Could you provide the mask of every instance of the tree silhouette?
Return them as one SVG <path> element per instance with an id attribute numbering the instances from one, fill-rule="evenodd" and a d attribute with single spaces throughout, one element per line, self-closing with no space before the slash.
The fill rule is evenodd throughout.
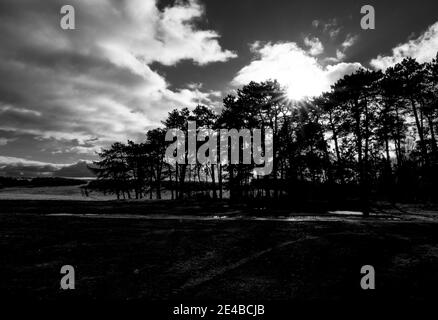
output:
<path id="1" fill-rule="evenodd" d="M 276 204 L 292 200 L 289 205 L 311 199 L 321 201 L 325 200 L 358 198 L 365 217 L 370 211 L 370 199 L 411 200 L 437 200 L 436 194 L 432 192 L 437 186 L 438 147 L 437 143 L 438 121 L 438 56 L 429 63 L 421 64 L 411 58 L 407 58 L 383 72 L 361 69 L 337 81 L 330 90 L 312 99 L 298 102 L 289 100 L 285 90 L 278 82 L 269 80 L 261 83 L 251 82 L 223 99 L 223 106 L 217 114 L 212 107 L 198 105 L 191 111 L 187 108 L 173 109 L 162 123 L 164 127 L 148 131 L 144 141 L 137 143 L 129 140 L 127 144 L 117 143 L 99 153 L 101 160 L 95 162 L 92 168 L 98 177 L 96 188 L 113 193 L 120 199 L 131 198 L 134 192 L 136 200 L 148 195 L 161 200 L 163 191 L 169 191 L 172 199 L 192 198 L 201 196 L 215 199 L 227 197 L 234 201 L 241 201 L 257 199 L 271 199 Z M 221 163 L 219 152 L 217 160 L 207 164 L 168 163 L 164 161 L 165 150 L 169 143 L 165 141 L 166 130 L 175 128 L 184 131 L 187 140 L 188 121 L 196 121 L 198 134 L 203 129 L 219 130 L 224 129 L 261 129 L 264 135 L 266 127 L 273 130 L 274 151 L 273 171 L 267 176 L 254 176 L 255 164 L 231 163 Z M 197 141 L 196 148 L 202 146 L 206 141 Z M 243 152 L 244 143 L 239 143 L 239 153 Z M 188 156 L 186 147 L 185 160 Z"/>

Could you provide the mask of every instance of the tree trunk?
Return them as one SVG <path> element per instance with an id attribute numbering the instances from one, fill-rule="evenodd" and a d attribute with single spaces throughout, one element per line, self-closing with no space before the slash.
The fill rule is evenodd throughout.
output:
<path id="1" fill-rule="evenodd" d="M 170 163 L 168 167 L 169 173 L 170 188 L 171 194 L 171 200 L 174 200 L 174 188 L 172 178 L 172 173 L 171 166 Z"/>
<path id="2" fill-rule="evenodd" d="M 423 129 L 422 125 L 420 121 L 416 105 L 414 100 L 411 97 L 410 102 L 411 100 L 412 110 L 414 115 L 415 121 L 417 127 L 418 133 L 420 140 L 420 147 L 423 157 L 423 159 L 426 165 L 428 163 L 427 150 L 425 145 Z"/>
<path id="3" fill-rule="evenodd" d="M 216 183 L 215 180 L 216 182 L 215 175 L 214 164 L 211 164 L 211 169 L 212 183 L 212 187 L 213 199 L 217 199 L 216 187 Z"/>
<path id="4" fill-rule="evenodd" d="M 365 170 L 363 158 L 362 142 L 361 121 L 361 116 L 359 106 L 359 102 L 356 102 L 354 106 L 355 110 L 355 134 L 357 139 L 356 144 L 358 156 L 359 185 L 360 199 L 362 206 L 362 211 L 365 218 L 369 215 L 368 203 L 367 192 L 365 177 Z"/>
<path id="5" fill-rule="evenodd" d="M 223 193 L 222 178 L 222 164 L 219 163 L 218 165 L 219 167 L 218 174 L 219 190 L 219 197 L 222 201 L 223 197 Z"/>

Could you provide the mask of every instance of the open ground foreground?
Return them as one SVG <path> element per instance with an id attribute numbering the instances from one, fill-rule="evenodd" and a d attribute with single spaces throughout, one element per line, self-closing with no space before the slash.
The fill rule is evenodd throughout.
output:
<path id="1" fill-rule="evenodd" d="M 173 299 L 196 300 L 214 299 L 323 300 L 398 299 L 421 300 L 435 299 L 438 285 L 438 223 L 424 215 L 424 219 L 393 215 L 383 218 L 379 215 L 366 219 L 354 215 L 340 216 L 320 214 L 316 216 L 291 216 L 274 219 L 249 216 L 243 211 L 232 210 L 226 206 L 210 206 L 204 210 L 199 206 L 175 204 L 173 212 L 168 203 L 163 205 L 159 202 L 125 205 L 114 202 L 90 203 L 54 201 L 2 201 L 0 218 L 1 292 L 3 296 L 37 299 L 87 298 L 110 299 Z M 73 265 L 76 272 L 76 290 L 60 291 L 60 270 L 63 265 Z M 376 290 L 362 290 L 360 286 L 360 270 L 363 265 L 373 265 L 376 273 Z"/>

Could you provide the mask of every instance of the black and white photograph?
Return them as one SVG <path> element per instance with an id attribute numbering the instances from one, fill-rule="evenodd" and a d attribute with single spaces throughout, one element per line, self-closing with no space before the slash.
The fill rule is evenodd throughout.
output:
<path id="1" fill-rule="evenodd" d="M 438 9 L 437 1 L 297 0 L 0 0 L 0 297 L 8 300 L 41 302 L 132 301 L 146 305 L 156 303 L 157 319 L 267 319 L 278 305 L 287 313 L 275 319 L 291 319 L 287 306 L 305 304 L 316 307 L 319 303 L 364 304 L 433 302 L 438 300 Z"/>

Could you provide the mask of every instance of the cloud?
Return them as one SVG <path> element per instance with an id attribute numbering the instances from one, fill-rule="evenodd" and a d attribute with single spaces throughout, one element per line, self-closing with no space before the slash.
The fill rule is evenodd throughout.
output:
<path id="1" fill-rule="evenodd" d="M 355 35 L 348 34 L 346 38 L 342 43 L 338 49 L 336 49 L 336 56 L 334 57 L 327 57 L 324 59 L 326 62 L 333 63 L 337 63 L 343 61 L 346 57 L 346 51 L 351 47 L 357 42 L 359 37 Z"/>
<path id="2" fill-rule="evenodd" d="M 54 168 L 60 168 L 66 165 L 61 164 L 56 164 L 38 161 L 14 157 L 4 156 L 0 156 L 0 166 L 10 165 L 14 165 L 16 166 L 20 165 L 25 166 L 50 166 Z"/>
<path id="3" fill-rule="evenodd" d="M 315 24 L 312 23 L 314 27 L 318 27 L 322 26 L 322 29 L 324 33 L 328 33 L 331 39 L 335 39 L 338 35 L 340 32 L 342 28 L 339 24 L 338 19 L 334 18 L 331 18 L 327 22 L 315 20 L 319 22 Z"/>
<path id="4" fill-rule="evenodd" d="M 114 6 L 109 6 L 103 16 L 113 24 L 117 24 L 117 28 L 112 28 L 113 35 L 102 38 L 97 45 L 105 51 L 109 51 L 109 55 L 120 63 L 125 64 L 135 70 L 141 69 L 141 63 L 158 62 L 167 65 L 173 65 L 182 60 L 191 60 L 198 64 L 203 65 L 213 62 L 223 62 L 235 57 L 236 54 L 228 50 L 223 50 L 218 42 L 219 34 L 211 30 L 197 30 L 194 24 L 195 19 L 202 17 L 204 13 L 203 7 L 196 1 L 190 0 L 186 3 L 178 2 L 173 6 L 166 7 L 163 11 L 158 11 L 154 0 L 133 0 L 125 2 L 123 7 L 113 13 Z"/>
<path id="5" fill-rule="evenodd" d="M 325 21 L 323 20 L 316 20 L 316 19 L 312 21 L 312 26 L 316 29 L 318 29 L 329 36 L 331 40 L 335 40 L 338 36 L 343 28 L 340 24 L 337 18 L 333 18 Z"/>
<path id="6" fill-rule="evenodd" d="M 354 45 L 357 41 L 358 39 L 358 35 L 356 35 L 348 34 L 346 38 L 342 44 L 342 48 L 345 50 L 349 48 Z"/>
<path id="7" fill-rule="evenodd" d="M 325 75 L 327 82 L 331 85 L 333 84 L 346 75 L 347 75 L 351 74 L 364 67 L 360 63 L 356 62 L 352 63 L 347 63 L 344 62 L 332 65 L 328 65 L 325 69 Z"/>
<path id="8" fill-rule="evenodd" d="M 186 86 L 190 89 L 193 90 L 199 89 L 198 90 L 202 89 L 203 85 L 202 83 L 190 83 Z"/>
<path id="9" fill-rule="evenodd" d="M 252 81 L 264 81 L 268 79 L 276 79 L 287 88 L 288 94 L 291 98 L 298 99 L 308 96 L 315 96 L 329 90 L 331 85 L 346 74 L 350 74 L 362 67 L 360 63 L 344 63 L 329 65 L 325 67 L 320 64 L 317 59 L 301 48 L 295 42 L 275 43 L 267 43 L 263 45 L 258 41 L 250 46 L 256 58 L 252 62 L 239 71 L 232 81 L 233 85 L 238 86 L 246 84 Z"/>
<path id="10" fill-rule="evenodd" d="M 313 56 L 316 56 L 321 54 L 324 52 L 324 48 L 320 40 L 316 37 L 311 38 L 307 37 L 304 38 L 304 43 L 308 48 L 309 46 L 309 54 Z"/>
<path id="11" fill-rule="evenodd" d="M 199 103 L 209 104 L 217 100 L 217 93 L 196 88 L 171 88 L 165 77 L 152 68 L 152 64 L 174 65 L 186 59 L 199 66 L 233 59 L 236 54 L 221 47 L 218 33 L 213 30 L 204 30 L 197 27 L 197 22 L 204 17 L 204 8 L 194 0 L 178 2 L 159 11 L 155 0 L 140 0 L 120 1 L 104 0 L 94 1 L 78 0 L 73 3 L 76 10 L 76 30 L 63 30 L 59 27 L 60 9 L 65 3 L 59 0 L 48 0 L 43 3 L 26 2 L 25 9 L 19 1 L 6 0 L 1 3 L 0 18 L 0 73 L 5 81 L 0 81 L 0 130 L 8 131 L 41 145 L 47 141 L 58 140 L 60 144 L 77 139 L 79 145 L 59 149 L 60 153 L 47 152 L 47 157 L 52 157 L 62 161 L 61 152 L 93 155 L 95 149 L 82 146 L 85 142 L 98 137 L 94 144 L 98 147 L 105 146 L 116 140 L 142 138 L 147 128 L 158 125 L 170 109 L 184 106 L 191 107 Z M 42 138 L 35 140 L 35 136 Z"/>
<path id="12" fill-rule="evenodd" d="M 392 55 L 386 56 L 380 55 L 376 58 L 372 59 L 370 63 L 374 68 L 383 70 L 400 62 L 406 57 L 410 57 L 414 58 L 421 63 L 429 61 L 436 57 L 438 49 L 438 21 L 432 25 L 421 35 L 417 39 L 412 39 L 407 42 L 398 45 L 392 49 Z"/>
<path id="13" fill-rule="evenodd" d="M 339 28 L 333 28 L 328 31 L 330 36 L 330 38 L 335 39 L 337 37 L 341 30 L 340 26 Z"/>
<path id="14" fill-rule="evenodd" d="M 345 60 L 346 54 L 341 50 L 337 49 L 336 52 L 336 59 L 333 61 L 337 62 L 342 61 L 344 58 Z"/>

